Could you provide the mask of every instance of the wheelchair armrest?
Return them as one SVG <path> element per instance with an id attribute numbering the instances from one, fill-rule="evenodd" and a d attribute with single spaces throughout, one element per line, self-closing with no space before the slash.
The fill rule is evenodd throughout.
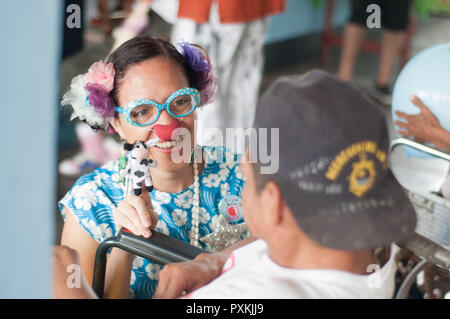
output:
<path id="1" fill-rule="evenodd" d="M 402 145 L 408 146 L 415 149 L 423 152 L 427 154 L 431 155 L 450 161 L 450 155 L 431 147 L 411 140 L 404 138 L 396 138 L 391 141 L 390 149 L 391 153 L 397 146 Z"/>
<path id="2" fill-rule="evenodd" d="M 415 233 L 409 240 L 402 243 L 397 243 L 400 247 L 404 248 L 417 256 L 428 261 L 430 263 L 438 266 L 446 270 L 446 271 L 450 271 L 450 250 L 428 239 L 417 233 Z"/>
<path id="3" fill-rule="evenodd" d="M 165 264 L 185 261 L 193 259 L 198 255 L 202 253 L 208 253 L 206 250 L 193 246 L 182 241 L 153 230 L 150 238 L 140 237 L 121 229 L 117 236 L 108 238 L 101 243 L 97 249 L 95 258 L 93 282 L 92 286 L 99 298 L 103 298 L 107 254 L 110 248 L 116 247 L 159 264 L 165 265 Z"/>

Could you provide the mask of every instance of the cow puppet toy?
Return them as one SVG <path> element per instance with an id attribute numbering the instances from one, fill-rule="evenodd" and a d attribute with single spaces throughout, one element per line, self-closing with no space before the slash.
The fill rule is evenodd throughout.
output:
<path id="1" fill-rule="evenodd" d="M 153 183 L 149 171 L 149 167 L 157 167 L 157 162 L 149 158 L 150 154 L 148 147 L 153 146 L 153 145 L 147 146 L 145 142 L 139 141 L 134 144 L 126 143 L 123 146 L 125 150 L 130 152 L 129 155 L 126 167 L 120 173 L 121 176 L 127 175 L 132 183 L 133 193 L 138 196 L 142 194 L 142 183 L 145 183 L 145 187 L 149 193 L 153 190 Z"/>

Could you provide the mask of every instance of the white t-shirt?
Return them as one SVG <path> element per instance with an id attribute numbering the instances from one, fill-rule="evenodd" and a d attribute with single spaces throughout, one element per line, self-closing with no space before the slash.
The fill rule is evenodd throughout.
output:
<path id="1" fill-rule="evenodd" d="M 396 270 L 395 256 L 398 250 L 397 246 L 391 245 L 391 256 L 389 260 L 381 269 L 373 264 L 373 268 L 368 269 L 369 275 L 360 275 L 344 271 L 334 270 L 303 270 L 281 267 L 269 258 L 266 241 L 258 240 L 234 251 L 224 266 L 221 276 L 209 284 L 184 297 L 189 298 L 214 298 L 253 299 L 276 298 L 284 299 L 297 298 L 362 298 L 366 299 L 385 298 L 392 298 L 394 291 L 394 278 Z"/>

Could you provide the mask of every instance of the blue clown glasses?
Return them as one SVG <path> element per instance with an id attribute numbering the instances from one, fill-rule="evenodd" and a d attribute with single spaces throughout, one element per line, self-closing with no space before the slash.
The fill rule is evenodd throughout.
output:
<path id="1" fill-rule="evenodd" d="M 123 108 L 116 106 L 116 110 L 123 115 L 127 122 L 135 126 L 147 126 L 156 122 L 162 110 L 166 110 L 171 116 L 179 118 L 184 117 L 192 113 L 199 104 L 200 100 L 200 94 L 198 90 L 194 88 L 184 88 L 173 92 L 164 104 L 159 104 L 151 99 L 137 99 L 129 103 Z"/>

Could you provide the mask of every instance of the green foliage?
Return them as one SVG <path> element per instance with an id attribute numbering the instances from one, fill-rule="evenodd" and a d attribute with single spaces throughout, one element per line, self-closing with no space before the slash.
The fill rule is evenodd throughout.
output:
<path id="1" fill-rule="evenodd" d="M 450 13 L 450 1 L 448 0 L 414 0 L 414 9 L 415 13 L 421 18 L 426 18 L 429 14 L 434 13 Z"/>
<path id="2" fill-rule="evenodd" d="M 313 8 L 318 9 L 321 7 L 322 7 L 323 3 L 323 0 L 310 0 L 313 7 Z"/>

